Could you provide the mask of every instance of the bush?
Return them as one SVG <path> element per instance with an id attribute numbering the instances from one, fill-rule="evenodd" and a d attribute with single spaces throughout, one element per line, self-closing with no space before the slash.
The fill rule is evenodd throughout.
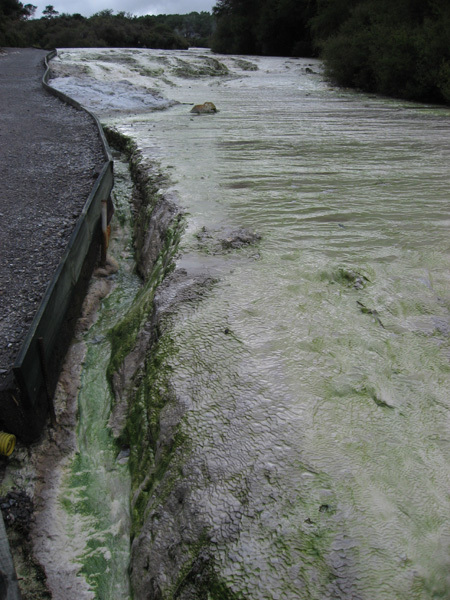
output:
<path id="1" fill-rule="evenodd" d="M 328 75 L 338 84 L 360 88 L 364 90 L 417 101 L 448 102 L 450 81 L 449 76 L 450 52 L 448 41 L 450 37 L 450 9 L 428 1 L 402 0 L 395 3 L 389 3 L 382 0 L 368 0 L 359 3 L 350 10 L 348 18 L 340 25 L 338 33 L 327 38 L 320 44 Z"/>
<path id="2" fill-rule="evenodd" d="M 142 47 L 172 49 L 187 49 L 190 43 L 179 32 L 188 31 L 191 40 L 206 42 L 212 30 L 212 16 L 208 13 L 191 13 L 187 15 L 161 15 L 157 17 L 136 17 L 122 13 L 114 15 L 112 10 L 104 10 L 87 19 L 80 14 L 70 15 L 64 14 L 58 16 L 54 14 L 40 19 L 25 21 L 17 12 L 8 20 L 0 18 L 0 45 L 15 46 L 33 46 L 50 49 L 57 47 Z M 2 2 L 13 2 L 16 0 L 2 0 Z"/>

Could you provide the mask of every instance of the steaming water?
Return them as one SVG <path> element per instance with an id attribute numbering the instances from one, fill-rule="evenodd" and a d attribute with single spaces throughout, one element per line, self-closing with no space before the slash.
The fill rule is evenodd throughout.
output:
<path id="1" fill-rule="evenodd" d="M 213 275 L 219 282 L 200 304 L 181 307 L 172 326 L 177 351 L 171 358 L 174 388 L 187 407 L 184 428 L 191 438 L 193 449 L 185 472 L 193 500 L 212 534 L 217 569 L 230 588 L 249 598 L 336 598 L 373 600 L 450 598 L 450 393 L 449 358 L 450 258 L 448 240 L 448 215 L 450 110 L 368 96 L 329 87 L 320 74 L 320 63 L 296 59 L 223 57 L 199 51 L 171 52 L 148 50 L 72 50 L 59 52 L 53 84 L 95 110 L 102 120 L 135 139 L 148 161 L 158 161 L 171 177 L 171 188 L 189 215 L 177 267 Z M 217 239 L 240 226 L 261 234 L 260 244 L 240 250 L 217 252 Z M 214 115 L 191 116 L 189 103 L 214 102 L 220 111 Z"/>

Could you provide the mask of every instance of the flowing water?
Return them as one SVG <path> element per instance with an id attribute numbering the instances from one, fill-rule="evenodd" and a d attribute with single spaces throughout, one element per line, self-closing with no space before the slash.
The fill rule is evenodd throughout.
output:
<path id="1" fill-rule="evenodd" d="M 55 85 L 97 113 L 102 121 L 135 140 L 146 162 L 157 162 L 170 177 L 169 189 L 188 216 L 175 266 L 190 273 L 206 273 L 217 281 L 200 302 L 181 305 L 170 325 L 173 350 L 166 360 L 171 369 L 170 384 L 185 408 L 182 427 L 191 448 L 181 476 L 189 488 L 190 501 L 207 527 L 214 552 L 214 570 L 239 599 L 336 598 L 374 600 L 450 598 L 450 270 L 448 196 L 449 192 L 450 110 L 338 90 L 324 82 L 319 62 L 301 59 L 219 56 L 202 51 L 112 50 L 62 50 L 53 64 Z M 261 236 L 259 243 L 233 249 L 233 231 L 244 228 Z M 190 113 L 191 104 L 213 101 L 220 112 L 198 116 Z"/>
<path id="2" fill-rule="evenodd" d="M 108 253 L 120 266 L 119 272 L 108 276 L 113 289 L 97 311 L 97 319 L 80 340 L 87 350 L 82 358 L 81 387 L 78 394 L 78 424 L 76 434 L 76 451 L 70 459 L 64 458 L 60 466 L 52 471 L 50 481 L 56 480 L 57 484 L 44 491 L 45 499 L 44 508 L 38 516 L 38 528 L 34 535 L 35 551 L 45 569 L 48 585 L 55 599 L 68 600 L 120 598 L 124 600 L 130 597 L 128 572 L 130 556 L 130 478 L 127 465 L 129 451 L 120 451 L 109 426 L 113 400 L 107 376 L 111 345 L 106 334 L 128 309 L 140 287 L 140 280 L 134 272 L 134 262 L 130 231 L 131 209 L 130 205 L 131 187 L 127 165 L 116 160 L 114 199 L 116 221 Z M 57 420 L 64 431 L 66 418 L 61 414 Z M 90 291 L 90 304 L 94 304 L 95 289 Z M 96 283 L 100 284 L 105 280 L 97 278 Z"/>

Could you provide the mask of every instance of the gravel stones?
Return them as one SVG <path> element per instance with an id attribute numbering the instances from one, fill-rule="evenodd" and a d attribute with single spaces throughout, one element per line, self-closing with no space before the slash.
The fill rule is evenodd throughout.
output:
<path id="1" fill-rule="evenodd" d="M 105 160 L 100 138 L 95 124 L 88 114 L 63 103 L 44 90 L 41 83 L 46 52 L 32 49 L 9 49 L 0 55 L 0 151 L 2 158 L 0 165 L 1 196 L 0 211 L 0 252 L 1 256 L 0 277 L 0 389 L 5 386 L 15 359 L 49 283 L 62 257 L 77 220 Z"/>
<path id="2" fill-rule="evenodd" d="M 0 506 L 6 526 L 13 526 L 26 536 L 29 534 L 30 529 L 33 518 L 34 509 L 32 501 L 23 490 L 12 490 L 5 496 L 0 498 Z"/>

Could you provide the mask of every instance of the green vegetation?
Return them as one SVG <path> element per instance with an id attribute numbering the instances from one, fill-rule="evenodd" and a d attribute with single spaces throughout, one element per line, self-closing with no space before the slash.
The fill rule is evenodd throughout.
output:
<path id="1" fill-rule="evenodd" d="M 16 0 L 3 0 L 0 4 L 0 46 L 17 46 L 20 39 L 17 32 L 17 25 L 22 23 L 33 14 L 36 9 L 37 8 L 30 4 L 24 5 Z"/>
<path id="2" fill-rule="evenodd" d="M 312 23 L 318 45 L 325 60 L 329 75 L 339 84 L 412 100 L 449 103 L 450 99 L 450 48 L 448 41 L 450 34 L 450 4 L 444 0 L 398 0 L 394 3 L 387 0 L 343 0 L 343 10 L 338 14 L 335 9 L 337 3 L 330 0 L 319 0 L 318 14 Z"/>
<path id="3" fill-rule="evenodd" d="M 147 15 L 139 17 L 123 12 L 115 13 L 111 10 L 104 10 L 88 18 L 78 14 L 60 14 L 52 5 L 48 5 L 40 19 L 31 19 L 37 8 L 30 4 L 24 5 L 17 0 L 3 0 L 0 9 L 0 46 L 32 46 L 48 49 L 59 47 L 129 47 L 175 49 L 185 49 L 191 46 L 208 46 L 213 24 L 212 14 L 205 12 L 194 12 L 184 15 L 161 15 L 155 16 Z"/>
<path id="4" fill-rule="evenodd" d="M 153 322 L 153 302 L 156 290 L 173 267 L 173 258 L 177 250 L 184 224 L 181 215 L 175 215 L 172 221 L 166 228 L 159 253 L 150 273 L 143 274 L 144 282 L 127 311 L 116 325 L 109 330 L 108 337 L 111 344 L 111 352 L 106 374 L 111 385 L 114 374 L 119 371 L 125 359 L 135 347 L 140 332 L 149 327 L 151 332 L 145 359 L 142 364 L 136 365 L 136 372 L 133 378 L 134 386 L 128 391 L 128 409 L 126 423 L 120 439 L 121 445 L 130 446 L 130 452 L 132 537 L 137 536 L 144 521 L 150 496 L 156 486 L 160 486 L 158 500 L 170 491 L 179 475 L 176 470 L 166 475 L 169 465 L 175 463 L 180 457 L 178 449 L 184 442 L 183 434 L 175 427 L 169 440 L 158 449 L 160 413 L 173 399 L 169 383 L 171 369 L 167 362 L 167 357 L 174 353 L 174 345 L 169 335 L 164 335 L 159 326 Z M 105 127 L 105 133 L 111 146 L 123 152 L 128 160 L 134 189 L 135 205 L 134 235 L 136 258 L 138 264 L 143 241 L 142 236 L 148 227 L 148 220 L 158 199 L 158 190 L 164 176 L 156 171 L 149 174 L 143 166 L 141 154 L 134 141 L 113 128 Z"/>
<path id="5" fill-rule="evenodd" d="M 228 53 L 298 56 L 320 56 L 324 59 L 328 75 L 332 80 L 341 85 L 412 100 L 443 103 L 450 103 L 450 4 L 445 0 L 324 0 L 219 0 L 213 10 L 217 25 L 212 41 L 212 50 Z"/>
<path id="6" fill-rule="evenodd" d="M 217 22 L 217 26 L 212 38 L 212 49 L 217 52 L 239 54 L 254 54 L 288 56 L 311 56 L 314 51 L 309 24 L 310 19 L 315 15 L 315 0 L 219 0 L 213 10 Z"/>

